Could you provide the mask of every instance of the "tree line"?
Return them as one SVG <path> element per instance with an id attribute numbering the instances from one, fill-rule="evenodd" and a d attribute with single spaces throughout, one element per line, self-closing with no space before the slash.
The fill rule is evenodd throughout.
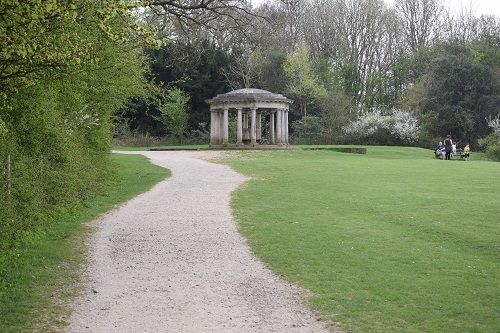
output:
<path id="1" fill-rule="evenodd" d="M 228 17 L 212 20 L 195 14 L 176 21 L 171 13 L 160 11 L 145 11 L 142 18 L 160 31 L 162 38 L 171 41 L 159 49 L 145 49 L 151 60 L 150 80 L 167 90 L 174 86 L 186 93 L 190 98 L 181 105 L 188 117 L 174 129 L 174 122 L 170 117 L 160 119 L 161 95 L 155 100 L 133 100 L 121 113 L 119 136 L 148 135 L 165 138 L 170 142 L 181 141 L 206 143 L 206 126 L 209 121 L 208 107 L 204 100 L 233 89 L 253 87 L 283 94 L 295 100 L 291 112 L 291 131 L 293 143 L 342 143 L 408 145 L 432 147 L 446 134 L 450 134 L 463 145 L 469 142 L 474 149 L 485 149 L 489 140 L 483 139 L 494 132 L 488 121 L 499 117 L 499 63 L 500 20 L 493 15 L 476 16 L 471 8 L 449 9 L 440 0 L 397 0 L 392 7 L 381 0 L 305 0 L 301 1 L 269 1 L 255 8 L 249 7 Z"/>

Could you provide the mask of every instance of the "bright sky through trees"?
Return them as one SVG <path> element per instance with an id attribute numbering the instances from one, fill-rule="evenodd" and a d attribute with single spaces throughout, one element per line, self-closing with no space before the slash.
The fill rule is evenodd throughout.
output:
<path id="1" fill-rule="evenodd" d="M 463 7 L 471 8 L 477 15 L 486 14 L 494 14 L 498 17 L 500 17 L 500 1 L 488 0 L 443 0 L 446 6 L 454 11 L 459 11 Z M 395 0 L 385 0 L 386 3 L 391 4 L 395 2 Z"/>
<path id="2" fill-rule="evenodd" d="M 492 0 L 443 0 L 447 6 L 457 12 L 461 7 L 468 7 L 472 8 L 474 12 L 478 15 L 485 14 L 494 14 L 498 17 L 500 17 L 500 1 Z M 251 0 L 253 7 L 270 0 Z M 394 0 L 384 0 L 389 4 L 394 3 Z"/>

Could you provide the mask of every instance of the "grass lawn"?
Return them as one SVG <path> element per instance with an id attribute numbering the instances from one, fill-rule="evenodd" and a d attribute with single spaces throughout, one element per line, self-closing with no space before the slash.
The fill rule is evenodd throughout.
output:
<path id="1" fill-rule="evenodd" d="M 277 273 L 311 291 L 310 304 L 320 317 L 344 332 L 498 332 L 500 327 L 500 163 L 480 161 L 474 153 L 471 161 L 444 161 L 433 158 L 433 151 L 415 148 L 369 147 L 366 155 L 351 154 L 328 151 L 275 151 L 239 152 L 240 158 L 223 160 L 237 171 L 255 178 L 236 192 L 231 203 L 241 230 L 258 256 Z"/>
<path id="2" fill-rule="evenodd" d="M 116 154 L 111 157 L 117 165 L 115 177 L 107 184 L 107 195 L 94 198 L 84 206 L 62 209 L 53 224 L 40 232 L 38 237 L 18 248 L 16 265 L 9 270 L 6 275 L 0 274 L 0 332 L 5 333 L 34 332 L 61 332 L 67 323 L 63 320 L 69 315 L 67 304 L 78 294 L 81 277 L 81 266 L 85 261 L 87 250 L 85 246 L 85 240 L 90 229 L 83 224 L 92 220 L 116 205 L 150 189 L 153 185 L 169 176 L 170 171 L 152 164 L 143 155 L 124 155 Z"/>

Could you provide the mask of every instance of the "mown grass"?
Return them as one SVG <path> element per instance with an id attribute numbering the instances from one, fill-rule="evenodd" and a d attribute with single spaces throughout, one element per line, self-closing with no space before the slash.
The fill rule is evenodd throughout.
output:
<path id="1" fill-rule="evenodd" d="M 254 177 L 235 194 L 232 205 L 242 233 L 247 237 L 255 253 L 277 273 L 311 290 L 310 304 L 323 320 L 346 332 L 498 332 L 500 325 L 500 242 L 500 163 L 477 161 L 458 160 L 444 161 L 433 158 L 431 151 L 417 148 L 369 147 L 366 155 L 340 153 L 329 151 L 307 151 L 239 152 L 240 158 L 223 161 L 239 172 Z"/>
<path id="2" fill-rule="evenodd" d="M 17 261 L 6 276 L 2 276 L 2 285 L 0 289 L 0 332 L 5 333 L 34 332 L 61 332 L 67 323 L 65 319 L 71 314 L 68 305 L 78 293 L 81 279 L 81 266 L 86 260 L 85 239 L 89 232 L 89 228 L 85 226 L 85 222 L 91 221 L 103 213 L 141 193 L 150 189 L 153 185 L 169 176 L 170 172 L 164 168 L 151 164 L 147 158 L 141 155 L 127 155 L 113 154 L 112 158 L 116 164 L 116 173 L 106 186 L 106 195 L 91 199 L 83 206 L 61 209 L 51 226 L 43 230 L 27 244 L 19 245 Z"/>

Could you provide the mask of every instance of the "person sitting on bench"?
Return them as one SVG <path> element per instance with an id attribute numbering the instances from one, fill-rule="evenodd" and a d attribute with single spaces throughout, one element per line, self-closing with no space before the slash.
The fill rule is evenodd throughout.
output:
<path id="1" fill-rule="evenodd" d="M 469 144 L 466 144 L 465 148 L 463 150 L 463 157 L 466 159 L 464 160 L 470 161 L 470 149 Z"/>
<path id="2" fill-rule="evenodd" d="M 442 142 L 439 142 L 439 145 L 436 147 L 435 152 L 435 156 L 439 158 L 440 157 L 444 159 L 445 155 L 445 148 Z"/>

